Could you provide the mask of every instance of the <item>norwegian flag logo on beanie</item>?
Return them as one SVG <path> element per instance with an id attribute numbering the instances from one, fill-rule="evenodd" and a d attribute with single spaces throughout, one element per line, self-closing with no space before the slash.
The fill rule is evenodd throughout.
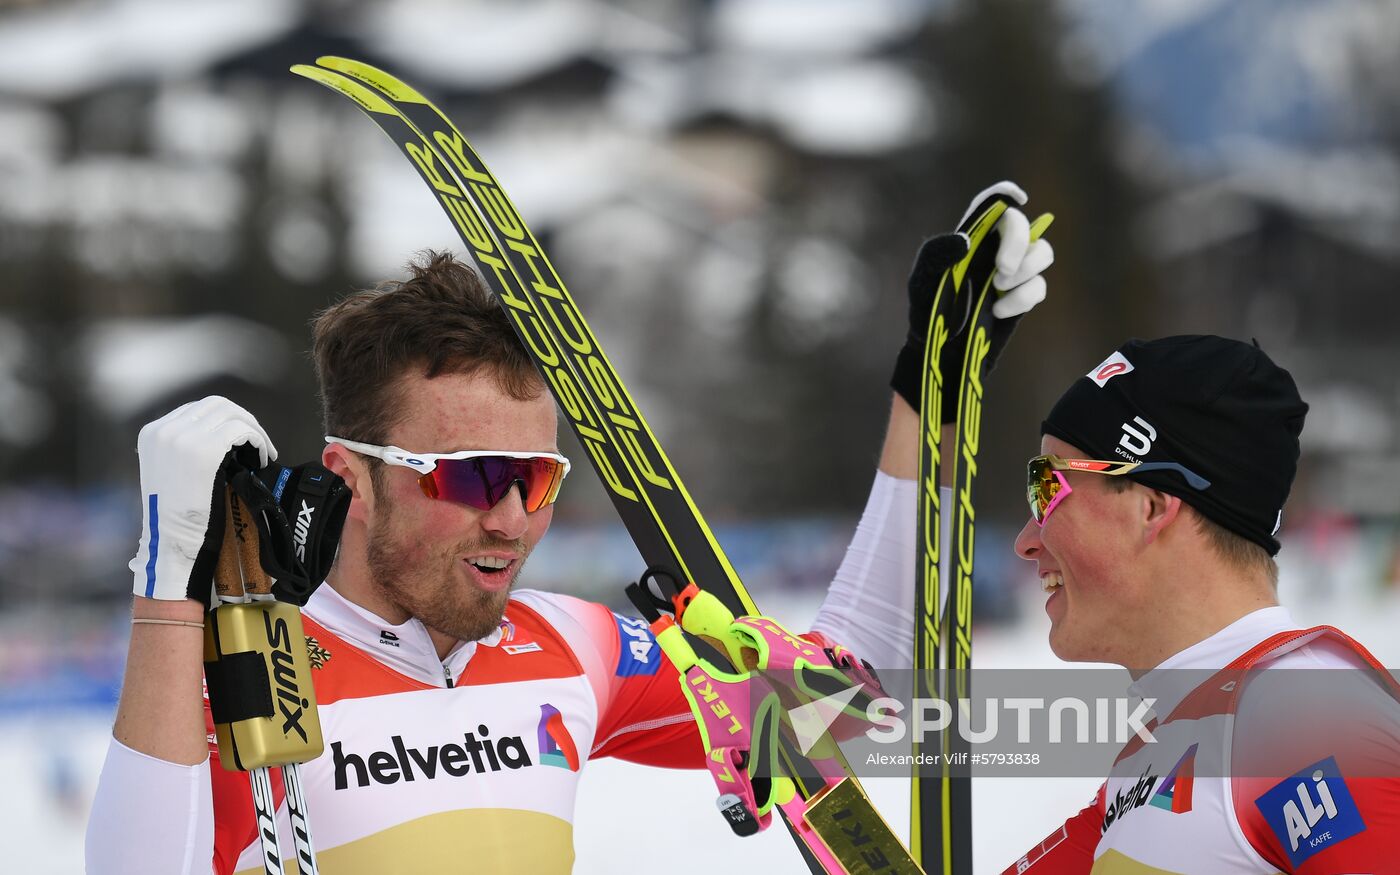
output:
<path id="1" fill-rule="evenodd" d="M 1101 388 L 1112 378 L 1133 371 L 1134 367 L 1122 353 L 1116 351 L 1086 375 L 1092 381 Z"/>

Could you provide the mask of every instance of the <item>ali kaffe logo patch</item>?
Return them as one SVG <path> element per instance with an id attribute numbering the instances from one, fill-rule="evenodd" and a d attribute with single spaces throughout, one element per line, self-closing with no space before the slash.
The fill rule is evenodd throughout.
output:
<path id="1" fill-rule="evenodd" d="M 1254 801 L 1266 821 L 1279 839 L 1293 866 L 1297 867 L 1314 855 L 1365 830 L 1366 826 L 1333 756 L 1309 766 L 1282 782 Z"/>

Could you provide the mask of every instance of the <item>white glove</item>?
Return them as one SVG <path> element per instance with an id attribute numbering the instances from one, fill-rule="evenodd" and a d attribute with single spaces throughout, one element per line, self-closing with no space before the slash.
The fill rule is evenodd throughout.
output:
<path id="1" fill-rule="evenodd" d="M 265 466 L 278 455 L 270 439 L 249 412 L 223 397 L 211 396 L 184 405 L 143 427 L 138 438 L 143 518 L 143 528 L 138 550 L 129 565 L 134 575 L 134 594 L 162 600 L 194 599 L 210 606 L 213 596 L 212 576 L 223 532 L 209 532 L 214 500 L 223 500 L 224 478 L 221 468 L 230 449 L 246 443 L 258 451 L 260 466 Z M 200 552 L 212 535 L 211 549 Z"/>
<path id="2" fill-rule="evenodd" d="M 997 269 L 993 279 L 993 286 L 1000 294 L 992 309 L 993 316 L 1000 319 L 1021 315 L 1031 310 L 1046 297 L 1046 283 L 1041 274 L 1053 263 L 1054 257 L 1050 243 L 1044 238 L 1030 241 L 1030 222 L 1022 211 L 1009 206 L 997 223 L 1000 240 L 996 260 Z M 1020 187 L 1009 181 L 1002 181 L 984 190 L 974 197 L 959 223 L 959 227 L 993 195 L 1004 195 L 1023 207 L 1029 198 Z"/>

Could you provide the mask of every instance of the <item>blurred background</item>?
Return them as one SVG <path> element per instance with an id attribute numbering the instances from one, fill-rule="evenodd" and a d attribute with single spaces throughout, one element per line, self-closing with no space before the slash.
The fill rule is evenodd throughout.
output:
<path id="1" fill-rule="evenodd" d="M 255 412 L 289 463 L 312 459 L 322 447 L 306 322 L 347 290 L 396 276 L 419 249 L 461 249 L 447 220 L 394 146 L 348 102 L 286 70 L 323 54 L 349 55 L 389 69 L 423 89 L 471 137 L 535 230 L 738 569 L 761 600 L 807 621 L 842 553 L 871 480 L 889 404 L 887 374 L 905 329 L 904 274 L 921 239 L 951 227 L 976 191 L 1003 177 L 1031 193 L 1029 212 L 1055 212 L 1050 297 L 1020 328 L 991 381 L 979 501 L 978 606 L 986 663 L 1046 665 L 1039 590 L 1009 549 L 1025 517 L 1022 461 L 1036 450 L 1039 420 L 1062 389 L 1125 339 L 1194 331 L 1255 339 L 1295 376 L 1310 405 L 1303 460 L 1283 529 L 1283 595 L 1301 621 L 1342 623 L 1392 665 L 1400 567 L 1400 348 L 1393 317 L 1400 253 L 1400 9 L 1388 0 L 635 0 L 9 1 L 0 3 L 0 769 L 19 780 L 0 816 L 40 839 L 28 872 L 80 871 L 82 830 L 122 672 L 132 556 L 140 530 L 135 439 L 141 425 L 182 402 L 217 391 Z M 613 602 L 641 564 L 587 466 L 569 480 L 552 532 L 524 574 L 526 584 Z M 979 821 L 979 859 L 997 872 L 1071 812 L 1058 802 L 1033 817 Z M 579 872 L 612 872 L 603 828 L 581 818 Z M 698 813 L 711 804 L 704 776 L 687 776 Z"/>

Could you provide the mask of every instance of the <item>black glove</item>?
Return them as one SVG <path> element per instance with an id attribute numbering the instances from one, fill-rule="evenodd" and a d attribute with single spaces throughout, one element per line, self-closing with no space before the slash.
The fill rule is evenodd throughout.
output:
<path id="1" fill-rule="evenodd" d="M 909 300 L 909 325 L 904 345 L 898 353 L 890 385 L 916 412 L 921 410 L 923 374 L 927 336 L 937 284 L 944 273 L 964 258 L 968 251 L 968 238 L 960 233 L 948 233 L 926 239 L 920 246 L 908 279 L 907 288 Z M 945 368 L 950 347 L 958 346 L 959 338 L 951 338 L 945 345 L 940 368 Z M 948 415 L 949 405 L 944 404 L 944 421 L 950 421 L 957 415 L 954 407 L 952 417 Z M 950 373 L 946 368 L 942 372 L 946 381 Z"/>
<path id="2" fill-rule="evenodd" d="M 228 465 L 228 483 L 250 509 L 259 534 L 260 561 L 264 569 L 275 581 L 273 590 L 278 600 L 303 605 L 328 574 L 336 554 L 351 495 L 341 478 L 314 461 L 291 468 L 274 463 L 256 470 L 247 463 L 253 458 L 234 452 Z"/>
<path id="3" fill-rule="evenodd" d="M 1036 234 L 1017 205 L 1024 204 L 1027 196 L 1014 184 L 1002 182 L 978 194 L 961 221 L 958 232 L 929 237 L 921 246 L 908 279 L 909 327 L 905 343 L 897 357 L 890 384 L 917 412 L 921 409 L 925 348 L 935 293 L 946 272 L 969 256 L 971 260 L 958 287 L 948 325 L 951 335 L 942 348 L 939 366 L 946 387 L 959 377 L 970 334 L 964 330 L 976 290 L 981 290 L 991 279 L 997 299 L 993 305 L 994 320 L 988 335 L 989 347 L 985 359 L 985 373 L 990 373 L 1021 317 L 1045 297 L 1045 281 L 1039 276 L 1053 261 L 1053 252 L 1047 240 L 1036 239 L 1049 223 L 1048 216 L 1038 220 Z M 983 232 L 979 220 L 996 204 L 1007 205 L 995 224 Z M 945 425 L 956 418 L 956 399 L 944 402 L 940 418 Z M 943 294 L 953 294 L 950 286 Z"/>

